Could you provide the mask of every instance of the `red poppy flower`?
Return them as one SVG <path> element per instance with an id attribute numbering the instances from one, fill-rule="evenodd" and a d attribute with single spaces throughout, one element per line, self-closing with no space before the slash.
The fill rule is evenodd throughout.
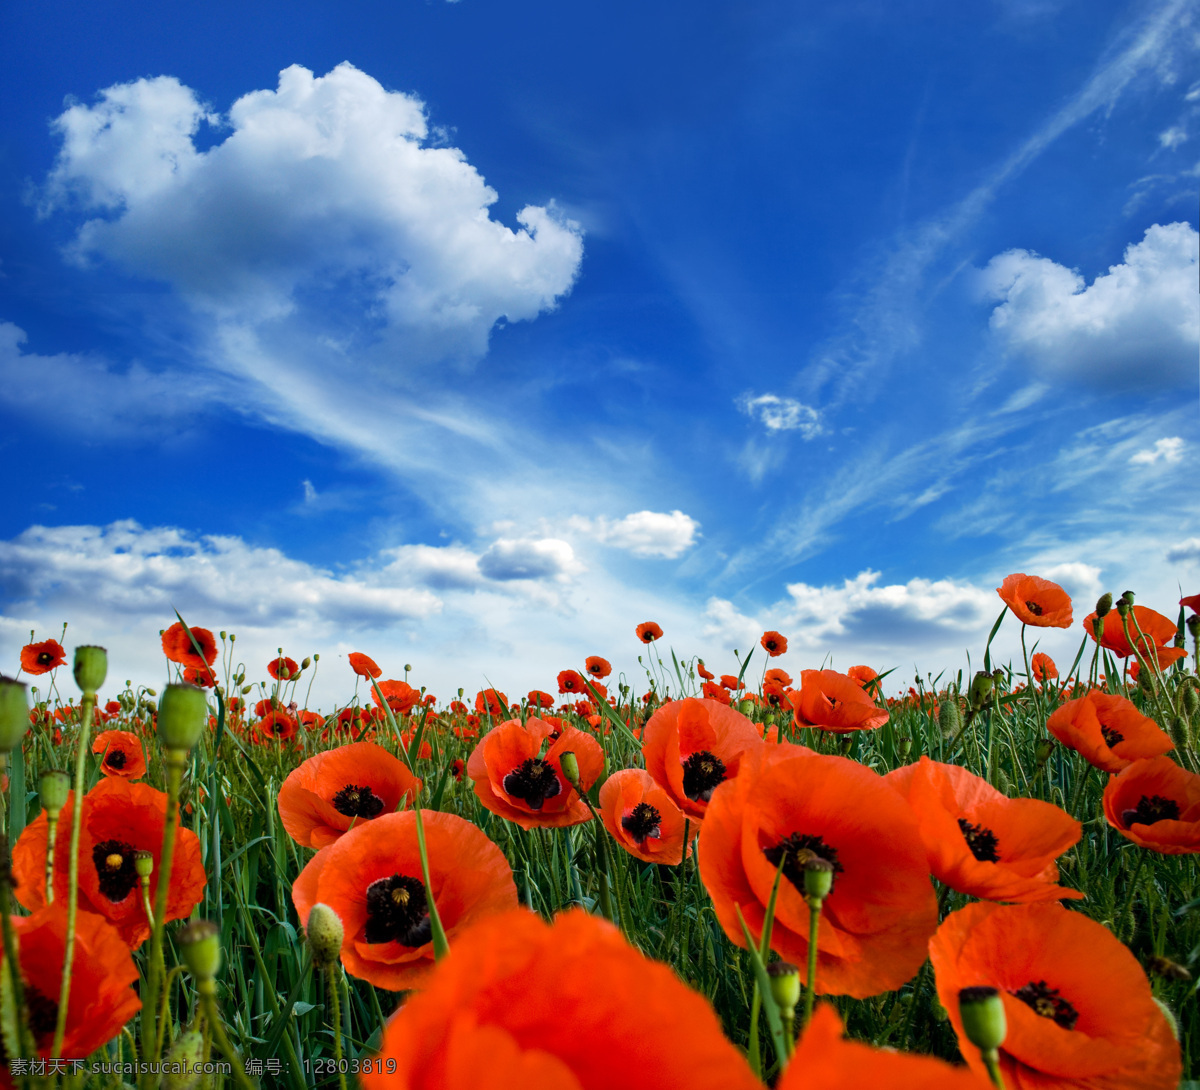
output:
<path id="1" fill-rule="evenodd" d="M 585 662 L 585 669 L 588 674 L 594 678 L 601 679 L 610 675 L 612 671 L 612 667 L 608 660 L 598 656 L 589 656 Z"/>
<path id="2" fill-rule="evenodd" d="M 465 772 L 465 762 L 461 759 L 455 759 L 452 764 L 451 771 L 456 781 L 461 782 Z"/>
<path id="3" fill-rule="evenodd" d="M 612 925 L 578 910 L 560 914 L 551 926 L 523 908 L 480 922 L 452 943 L 452 954 L 438 964 L 422 992 L 409 999 L 388 1024 L 381 1045 L 380 1060 L 360 1077 L 366 1090 L 506 1090 L 515 1086 L 546 1090 L 763 1090 L 742 1055 L 725 1037 L 708 1001 L 682 982 L 668 966 L 648 960 L 627 944 Z"/>
<path id="4" fill-rule="evenodd" d="M 696 669 L 699 676 L 703 679 L 709 681 L 714 680 L 716 675 L 707 669 L 702 661 L 698 661 Z"/>
<path id="5" fill-rule="evenodd" d="M 189 666 L 184 668 L 183 678 L 186 683 L 195 685 L 204 688 L 214 688 L 217 682 L 216 675 L 210 666 L 197 667 Z"/>
<path id="6" fill-rule="evenodd" d="M 589 820 L 591 813 L 568 782 L 561 768 L 561 754 L 570 751 L 576 755 L 582 791 L 588 791 L 604 769 L 604 753 L 596 739 L 573 727 L 566 726 L 543 754 L 543 747 L 550 738 L 552 728 L 547 722 L 531 717 L 523 724 L 516 720 L 509 720 L 493 728 L 480 741 L 468 759 L 467 772 L 474 782 L 475 793 L 486 808 L 526 828 L 571 826 Z"/>
<path id="7" fill-rule="evenodd" d="M 1171 738 L 1150 718 L 1142 714 L 1132 702 L 1125 698 L 1092 690 L 1084 696 L 1067 702 L 1053 712 L 1047 722 L 1047 728 L 1060 742 L 1081 754 L 1091 764 L 1105 772 L 1118 772 L 1133 761 L 1160 755 L 1174 748 Z"/>
<path id="8" fill-rule="evenodd" d="M 420 690 L 411 686 L 406 682 L 398 680 L 385 680 L 372 686 L 371 696 L 375 705 L 382 710 L 382 704 L 376 689 L 381 693 L 394 715 L 405 715 L 420 702 L 421 696 Z"/>
<path id="9" fill-rule="evenodd" d="M 423 985 L 434 964 L 426 888 L 419 853 L 415 811 L 386 814 L 348 832 L 310 860 L 293 884 L 292 894 L 299 918 L 306 923 L 313 904 L 325 903 L 340 916 L 344 930 L 341 958 L 347 973 L 380 987 L 399 992 Z M 472 922 L 517 906 L 518 900 L 511 869 L 502 851 L 476 826 L 455 814 L 422 810 L 432 893 L 448 939 L 453 946 L 460 931 Z"/>
<path id="10" fill-rule="evenodd" d="M 61 1057 L 86 1057 L 119 1034 L 123 1026 L 141 1009 L 141 1001 L 132 987 L 139 975 L 129 949 L 117 931 L 101 916 L 81 909 L 76 916 L 76 929 L 71 970 L 71 988 Z M 56 1023 L 61 977 L 66 951 L 67 900 L 65 896 L 28 917 L 12 917 L 13 926 L 18 936 L 18 958 L 25 995 L 25 1008 L 38 1057 L 50 1057 Z M 13 1085 L 6 1070 L 0 1078 L 4 1085 Z"/>
<path id="11" fill-rule="evenodd" d="M 765 680 L 762 687 L 762 695 L 767 704 L 774 708 L 782 707 L 786 699 L 786 691 L 782 684 L 777 681 L 771 680 Z"/>
<path id="12" fill-rule="evenodd" d="M 1086 916 L 1053 903 L 1000 906 L 981 902 L 949 914 L 928 946 L 940 1000 L 949 1015 L 968 1065 L 982 1076 L 986 1073 L 979 1051 L 965 1038 L 957 996 L 964 987 L 996 987 L 1003 1002 L 1008 1029 L 1000 1051 L 1000 1068 L 1006 1084 L 1014 1090 L 1064 1088 L 1175 1090 L 1182 1072 L 1180 1050 L 1139 963 L 1107 928 Z"/>
<path id="13" fill-rule="evenodd" d="M 162 648 L 168 660 L 184 666 L 190 666 L 198 668 L 209 666 L 216 660 L 218 652 L 213 633 L 207 629 L 190 626 L 191 639 L 181 623 L 175 622 L 162 634 Z M 193 640 L 199 647 L 201 654 L 197 653 Z"/>
<path id="14" fill-rule="evenodd" d="M 666 791 L 661 788 L 648 773 L 640 769 L 624 769 L 613 774 L 600 786 L 598 811 L 603 822 L 616 841 L 630 854 L 646 862 L 675 865 L 682 861 L 684 850 L 684 830 L 686 819 Z M 690 822 L 689 839 L 699 830 L 698 823 Z"/>
<path id="15" fill-rule="evenodd" d="M 700 873 L 722 927 L 735 945 L 746 945 L 734 908 L 738 905 L 752 934 L 760 936 L 766 907 L 781 861 L 785 880 L 780 885 L 771 945 L 784 959 L 803 966 L 808 958 L 809 908 L 803 897 L 804 873 L 794 856 L 806 849 L 834 864 L 833 886 L 820 913 L 816 991 L 864 998 L 900 987 L 917 972 L 925 958 L 925 943 L 937 927 L 937 904 L 917 820 L 901 796 L 872 770 L 844 758 L 818 755 L 803 747 L 785 744 L 760 746 L 744 755 L 738 776 L 715 790 L 701 830 L 698 851 Z"/>
<path id="16" fill-rule="evenodd" d="M 1141 847 L 1164 854 L 1183 854 L 1200 852 L 1200 777 L 1185 770 L 1164 755 L 1135 761 L 1110 779 L 1103 796 L 1104 811 L 1109 824 Z"/>
<path id="17" fill-rule="evenodd" d="M 1059 674 L 1056 665 L 1050 656 L 1041 652 L 1037 652 L 1032 656 L 1031 665 L 1031 671 L 1035 680 L 1041 682 L 1052 679 L 1058 678 Z"/>
<path id="18" fill-rule="evenodd" d="M 278 808 L 283 825 L 291 837 L 304 847 L 321 848 L 330 845 L 350 829 L 395 811 L 406 794 L 411 800 L 420 787 L 420 782 L 397 757 L 374 742 L 355 742 L 317 754 L 303 762 L 288 775 L 279 790 Z"/>
<path id="19" fill-rule="evenodd" d="M 98 734 L 93 741 L 92 753 L 104 754 L 101 764 L 101 771 L 107 776 L 113 776 L 129 780 L 137 779 L 145 774 L 147 767 L 141 739 L 133 733 L 121 730 L 110 730 Z"/>
<path id="20" fill-rule="evenodd" d="M 271 677 L 276 679 L 289 680 L 295 678 L 299 673 L 299 665 L 290 658 L 280 655 L 268 663 L 267 670 Z"/>
<path id="21" fill-rule="evenodd" d="M 166 818 L 167 795 L 147 785 L 106 777 L 84 796 L 79 854 L 79 907 L 103 916 L 116 927 L 130 948 L 137 948 L 150 934 L 134 864 L 134 853 L 142 849 L 152 853 L 155 877 L 159 873 L 161 845 Z M 44 811 L 23 831 L 12 851 L 17 901 L 32 911 L 46 905 L 47 819 Z M 203 895 L 206 878 L 197 834 L 182 826 L 177 830 L 175 852 L 168 891 L 166 920 L 186 918 Z M 59 822 L 56 839 L 54 868 L 55 900 L 65 899 L 69 874 L 71 821 Z M 64 812 L 73 812 L 72 791 Z"/>
<path id="22" fill-rule="evenodd" d="M 858 683 L 864 689 L 868 688 L 877 678 L 878 674 L 875 670 L 868 666 L 863 665 L 851 666 L 847 671 L 847 675 Z"/>
<path id="23" fill-rule="evenodd" d="M 381 668 L 369 657 L 363 653 L 353 652 L 347 656 L 349 664 L 356 675 L 369 679 L 378 679 L 381 675 Z"/>
<path id="24" fill-rule="evenodd" d="M 255 740 L 260 742 L 275 741 L 281 742 L 291 740 L 297 732 L 297 721 L 284 711 L 277 709 L 263 716 L 253 727 Z"/>
<path id="25" fill-rule="evenodd" d="M 527 704 L 532 707 L 539 708 L 550 708 L 554 706 L 555 702 L 554 696 L 543 691 L 537 690 L 531 690 L 527 695 Z"/>
<path id="26" fill-rule="evenodd" d="M 1176 633 L 1176 623 L 1146 606 L 1134 605 L 1128 619 L 1129 639 L 1126 639 L 1123 623 L 1118 610 L 1114 608 L 1105 616 L 1099 644 L 1119 657 L 1125 658 L 1135 654 L 1131 641 L 1135 642 L 1143 657 L 1157 662 L 1159 668 L 1163 669 L 1187 654 L 1186 650 L 1172 646 Z M 1096 614 L 1092 613 L 1083 621 L 1085 630 L 1094 642 Z"/>
<path id="27" fill-rule="evenodd" d="M 65 650 L 58 641 L 50 639 L 37 643 L 31 643 L 23 647 L 20 654 L 21 668 L 26 672 L 33 675 L 42 675 L 66 663 Z"/>
<path id="28" fill-rule="evenodd" d="M 644 622 L 636 627 L 636 636 L 644 643 L 649 644 L 662 637 L 663 632 L 660 626 L 654 622 Z"/>
<path id="29" fill-rule="evenodd" d="M 704 682 L 701 687 L 701 691 L 705 699 L 717 702 L 727 706 L 731 706 L 731 698 L 728 690 L 721 685 L 714 682 Z"/>
<path id="30" fill-rule="evenodd" d="M 1200 594 L 1182 598 L 1178 601 L 1180 605 L 1192 610 L 1193 612 L 1200 613 Z"/>
<path id="31" fill-rule="evenodd" d="M 759 747 L 763 744 L 757 728 L 747 717 L 715 700 L 689 698 L 664 705 L 651 716 L 645 727 L 642 749 L 646 770 L 670 796 L 677 807 L 696 824 L 703 818 L 714 790 L 722 782 L 737 775 L 740 761 L 745 751 Z"/>
<path id="32" fill-rule="evenodd" d="M 775 682 L 784 687 L 791 686 L 793 682 L 791 675 L 786 671 L 780 668 L 771 668 L 764 673 L 764 682 Z"/>
<path id="33" fill-rule="evenodd" d="M 774 1090 L 859 1090 L 863 1087 L 893 1087 L 908 1090 L 989 1090 L 991 1083 L 970 1071 L 931 1057 L 900 1053 L 892 1049 L 877 1049 L 863 1043 L 844 1039 L 841 1019 L 833 1005 L 823 1002 L 816 1006 L 810 1024 L 805 1030 L 787 1067 L 776 1083 Z"/>
<path id="34" fill-rule="evenodd" d="M 476 712 L 481 715 L 488 714 L 494 717 L 505 714 L 509 705 L 507 695 L 493 688 L 489 688 L 481 691 L 477 694 L 475 702 Z"/>
<path id="35" fill-rule="evenodd" d="M 1007 575 L 997 592 L 1018 619 L 1024 624 L 1039 627 L 1069 628 L 1073 620 L 1071 598 L 1064 589 L 1056 583 L 1039 577 L 1022 574 Z"/>
<path id="36" fill-rule="evenodd" d="M 771 658 L 777 657 L 788 651 L 788 642 L 786 638 L 776 631 L 770 630 L 763 634 L 760 641 L 761 645 Z"/>
<path id="37" fill-rule="evenodd" d="M 558 690 L 560 694 L 571 693 L 583 693 L 587 691 L 583 678 L 576 670 L 564 670 L 557 675 Z"/>
<path id="38" fill-rule="evenodd" d="M 743 682 L 735 675 L 721 675 L 719 680 L 722 687 L 728 690 L 736 690 L 743 687 Z"/>
<path id="39" fill-rule="evenodd" d="M 324 717 L 313 711 L 305 709 L 297 712 L 296 717 L 298 724 L 310 729 L 318 729 L 324 725 L 325 721 Z"/>
<path id="40" fill-rule="evenodd" d="M 857 681 L 833 670 L 803 670 L 801 674 L 801 688 L 788 694 L 788 699 L 793 708 L 795 721 L 798 727 L 814 726 L 837 733 L 878 728 L 889 719 L 888 711 L 878 707 Z"/>
<path id="41" fill-rule="evenodd" d="M 918 763 L 902 767 L 884 777 L 907 801 L 915 814 L 928 856 L 929 868 L 937 879 L 963 893 L 993 901 L 1026 902 L 1082 897 L 1084 893 L 1056 885 L 1058 873 L 1054 860 L 1078 842 L 1083 831 L 1080 823 L 1056 806 L 1033 798 L 1009 799 L 983 779 L 958 766 L 938 763 L 923 756 Z"/>

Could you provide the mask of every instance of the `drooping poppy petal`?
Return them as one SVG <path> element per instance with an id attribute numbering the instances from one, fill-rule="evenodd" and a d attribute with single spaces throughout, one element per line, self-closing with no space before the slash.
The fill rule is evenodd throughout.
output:
<path id="1" fill-rule="evenodd" d="M 312 858 L 293 884 L 293 898 L 299 918 L 305 922 L 314 903 L 328 904 L 342 920 L 344 935 L 341 957 L 347 973 L 396 992 L 421 986 L 434 966 L 427 897 L 419 851 L 415 811 L 387 814 L 350 831 Z M 455 814 L 422 810 L 432 894 L 449 941 L 454 946 L 459 931 L 475 921 L 517 906 L 517 890 L 505 855 L 477 826 Z"/>
<path id="2" fill-rule="evenodd" d="M 1108 824 L 1141 847 L 1164 854 L 1186 854 L 1200 852 L 1200 777 L 1182 768 L 1165 755 L 1136 761 L 1108 780 L 1103 796 L 1103 807 Z"/>
<path id="3" fill-rule="evenodd" d="M 1175 1090 L 1182 1070 L 1179 1046 L 1154 998 L 1145 973 L 1128 949 L 1103 925 L 1054 903 L 1001 906 L 980 902 L 948 915 L 929 945 L 939 998 L 948 1012 L 969 1067 L 982 1075 L 986 1073 L 978 1050 L 966 1040 L 958 1007 L 958 994 L 963 988 L 981 986 L 997 988 L 1003 1001 L 1008 1028 L 1000 1053 L 1000 1067 L 1007 1086 L 1015 1089 L 1116 1090 L 1122 1086 L 1142 1090 Z"/>
<path id="4" fill-rule="evenodd" d="M 356 675 L 369 679 L 376 679 L 380 677 L 382 672 L 379 666 L 367 655 L 357 652 L 351 652 L 347 657 L 349 664 Z"/>
<path id="5" fill-rule="evenodd" d="M 838 733 L 879 728 L 889 719 L 888 711 L 877 706 L 872 698 L 855 679 L 832 670 L 806 670 L 801 672 L 801 688 L 789 694 L 788 699 L 793 708 L 795 721 L 798 727 L 814 726 L 824 730 Z"/>
<path id="6" fill-rule="evenodd" d="M 21 669 L 32 675 L 42 675 L 66 663 L 65 650 L 58 641 L 50 639 L 37 643 L 32 643 L 24 646 L 20 652 Z"/>
<path id="7" fill-rule="evenodd" d="M 689 841 L 699 829 L 698 822 L 689 823 L 667 792 L 660 787 L 648 773 L 640 769 L 623 769 L 611 775 L 600 788 L 598 812 L 606 827 L 622 848 L 637 858 L 650 863 L 676 865 L 683 860 L 685 824 L 689 824 Z"/>
<path id="8" fill-rule="evenodd" d="M 1054 582 L 1035 576 L 1019 573 L 1007 576 L 997 592 L 1013 613 L 1023 624 L 1039 627 L 1069 628 L 1073 619 L 1071 598 L 1063 588 Z"/>
<path id="9" fill-rule="evenodd" d="M 809 910 L 803 898 L 804 875 L 794 858 L 806 848 L 835 865 L 835 877 L 819 919 L 816 992 L 864 998 L 899 987 L 914 976 L 925 958 L 925 943 L 937 927 L 937 905 L 917 821 L 902 797 L 875 772 L 845 758 L 817 755 L 804 747 L 785 744 L 761 746 L 744 754 L 738 777 L 716 788 L 701 830 L 698 851 L 700 873 L 722 927 L 735 945 L 746 945 L 734 906 L 739 906 L 751 933 L 759 938 L 778 867 L 783 866 L 771 945 L 784 959 L 800 965 L 807 963 Z"/>
<path id="10" fill-rule="evenodd" d="M 743 1056 L 724 1036 L 719 1022 L 706 1000 L 680 981 L 668 966 L 648 960 L 627 944 L 611 924 L 579 911 L 564 912 L 550 926 L 531 912 L 520 909 L 482 921 L 453 941 L 451 955 L 438 964 L 423 992 L 411 998 L 388 1024 L 382 1043 L 383 1073 L 376 1064 L 360 1077 L 366 1090 L 503 1090 L 519 1086 L 544 1090 L 762 1090 Z"/>
<path id="11" fill-rule="evenodd" d="M 187 631 L 181 623 L 176 622 L 163 632 L 162 639 L 162 648 L 168 660 L 186 666 L 201 668 L 211 665 L 216 660 L 218 651 L 212 631 L 191 625 Z M 199 646 L 200 653 L 197 653 L 195 644 Z"/>
<path id="12" fill-rule="evenodd" d="M 1081 754 L 1091 764 L 1105 772 L 1118 772 L 1135 760 L 1162 755 L 1175 747 L 1172 739 L 1153 719 L 1142 714 L 1132 702 L 1123 697 L 1093 690 L 1081 697 L 1067 702 L 1051 713 L 1046 727 L 1060 742 Z"/>
<path id="13" fill-rule="evenodd" d="M 102 774 L 129 780 L 137 779 L 144 775 L 147 768 L 142 741 L 136 734 L 121 730 L 109 730 L 96 735 L 92 745 L 92 752 L 103 755 L 100 766 Z"/>
<path id="14" fill-rule="evenodd" d="M 968 770 L 922 757 L 918 763 L 897 769 L 883 778 L 907 800 L 917 820 L 933 876 L 960 892 L 993 901 L 1020 902 L 1082 898 L 1082 892 L 1057 885 L 1058 872 L 1054 860 L 1077 843 L 1082 835 L 1081 824 L 1054 804 L 1027 798 L 1011 799 Z"/>

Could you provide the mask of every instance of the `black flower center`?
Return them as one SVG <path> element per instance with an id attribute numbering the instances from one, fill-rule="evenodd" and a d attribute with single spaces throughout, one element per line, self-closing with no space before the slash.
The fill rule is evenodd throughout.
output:
<path id="1" fill-rule="evenodd" d="M 105 759 L 105 764 L 115 769 L 123 769 L 126 764 L 126 754 L 122 751 L 116 750 L 110 752 Z"/>
<path id="2" fill-rule="evenodd" d="M 621 825 L 635 841 L 643 842 L 648 838 L 659 838 L 661 834 L 660 822 L 661 818 L 660 812 L 654 807 L 644 802 L 637 804 L 629 814 L 621 818 Z"/>
<path id="3" fill-rule="evenodd" d="M 711 798 L 713 791 L 726 778 L 726 765 L 710 751 L 697 751 L 688 756 L 683 763 L 683 788 L 685 796 L 694 801 L 707 803 Z"/>
<path id="4" fill-rule="evenodd" d="M 805 865 L 813 855 L 832 864 L 835 875 L 844 872 L 844 866 L 838 862 L 836 849 L 828 846 L 820 836 L 792 833 L 774 846 L 763 849 L 764 856 L 776 868 L 783 859 L 783 874 L 801 894 L 805 892 Z"/>
<path id="5" fill-rule="evenodd" d="M 1118 731 L 1104 725 L 1100 728 L 1103 739 L 1106 745 L 1111 748 L 1124 740 L 1124 735 Z"/>
<path id="6" fill-rule="evenodd" d="M 416 878 L 396 874 L 376 881 L 367 886 L 366 899 L 368 917 L 365 930 L 365 942 L 372 944 L 394 941 L 410 947 L 420 947 L 431 940 L 431 929 L 425 888 L 422 882 Z"/>
<path id="7" fill-rule="evenodd" d="M 111 839 L 96 844 L 91 853 L 98 876 L 100 892 L 115 904 L 123 901 L 138 883 L 134 860 L 135 848 L 126 842 Z"/>
<path id="8" fill-rule="evenodd" d="M 529 758 L 511 772 L 505 776 L 502 782 L 503 789 L 512 797 L 522 800 L 533 810 L 540 810 L 546 800 L 558 796 L 562 790 L 562 786 L 552 765 L 540 758 Z"/>
<path id="9" fill-rule="evenodd" d="M 1068 1030 L 1073 1029 L 1079 1017 L 1079 1013 L 1070 1002 L 1061 997 L 1059 990 L 1049 987 L 1045 980 L 1029 983 L 1011 994 L 1029 1006 L 1038 1014 L 1044 1017 L 1053 1019 L 1057 1025 Z"/>
<path id="10" fill-rule="evenodd" d="M 348 784 L 334 795 L 333 804 L 338 812 L 349 817 L 370 819 L 378 815 L 384 809 L 384 801 L 374 793 L 370 787 Z"/>
<path id="11" fill-rule="evenodd" d="M 1041 616 L 1045 612 L 1042 606 L 1033 601 L 1026 601 L 1025 605 L 1029 612 L 1036 616 Z"/>
<path id="12" fill-rule="evenodd" d="M 52 664 L 54 660 L 53 654 L 47 651 L 42 651 L 37 656 L 36 661 L 39 666 L 48 666 Z"/>
<path id="13" fill-rule="evenodd" d="M 29 1029 L 35 1041 L 40 1044 L 44 1039 L 52 1036 L 56 1028 L 57 1021 L 58 1003 L 31 985 L 25 982 L 24 993 Z"/>
<path id="14" fill-rule="evenodd" d="M 960 817 L 957 821 L 969 848 L 976 859 L 982 861 L 999 862 L 999 856 L 997 850 L 997 838 L 991 830 L 978 824 L 973 824 Z"/>
<path id="15" fill-rule="evenodd" d="M 1164 820 L 1177 820 L 1180 815 L 1180 807 L 1174 800 L 1156 795 L 1152 796 L 1142 796 L 1136 808 L 1124 810 L 1121 815 L 1122 821 L 1127 828 L 1136 823 L 1148 825 Z"/>

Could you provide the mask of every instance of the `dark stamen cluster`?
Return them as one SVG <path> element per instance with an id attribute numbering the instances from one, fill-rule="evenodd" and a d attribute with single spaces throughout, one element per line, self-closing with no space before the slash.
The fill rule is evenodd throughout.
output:
<path id="1" fill-rule="evenodd" d="M 707 803 L 711 798 L 713 791 L 726 778 L 726 765 L 710 751 L 697 751 L 688 756 L 683 763 L 683 788 L 685 796 L 694 801 Z"/>
<path id="2" fill-rule="evenodd" d="M 774 846 L 763 849 L 764 857 L 777 868 L 786 855 L 782 870 L 783 874 L 801 894 L 805 892 L 805 863 L 814 855 L 833 865 L 834 875 L 844 872 L 844 867 L 837 859 L 837 850 L 825 844 L 822 837 L 808 834 L 792 833 Z"/>
<path id="3" fill-rule="evenodd" d="M 335 808 L 341 814 L 352 817 L 370 819 L 378 815 L 384 808 L 384 801 L 374 794 L 370 787 L 349 784 L 335 794 L 332 801 Z"/>
<path id="4" fill-rule="evenodd" d="M 1136 823 L 1148 825 L 1164 820 L 1177 820 L 1180 815 L 1180 807 L 1174 800 L 1160 796 L 1142 796 L 1136 808 L 1123 810 L 1121 817 L 1123 823 L 1127 828 Z"/>
<path id="5" fill-rule="evenodd" d="M 1072 1031 L 1079 1017 L 1079 1013 L 1070 1002 L 1061 997 L 1059 990 L 1049 987 L 1045 980 L 1034 982 L 1032 981 L 1011 994 L 1032 1008 L 1037 1014 L 1054 1020 L 1056 1024 L 1065 1029 Z"/>
<path id="6" fill-rule="evenodd" d="M 1101 725 L 1101 733 L 1105 743 L 1110 749 L 1124 740 L 1124 734 L 1107 726 Z"/>
<path id="7" fill-rule="evenodd" d="M 654 807 L 644 802 L 634 807 L 632 811 L 621 819 L 622 826 L 635 841 L 643 842 L 648 838 L 658 838 L 661 834 L 660 824 L 661 820 L 660 812 Z"/>
<path id="8" fill-rule="evenodd" d="M 420 947 L 431 940 L 431 928 L 425 886 L 419 879 L 396 874 L 388 878 L 380 879 L 370 884 L 366 889 L 367 921 L 364 940 L 371 944 L 395 941 L 410 947 Z"/>
<path id="9" fill-rule="evenodd" d="M 91 854 L 97 871 L 100 892 L 115 904 L 123 901 L 138 883 L 134 860 L 135 848 L 126 842 L 111 839 L 96 844 Z"/>
<path id="10" fill-rule="evenodd" d="M 47 651 L 42 651 L 37 656 L 36 662 L 41 666 L 50 666 L 54 660 L 53 654 Z"/>
<path id="11" fill-rule="evenodd" d="M 122 751 L 118 750 L 110 751 L 105 760 L 105 764 L 115 769 L 123 769 L 126 764 L 126 754 Z"/>
<path id="12" fill-rule="evenodd" d="M 522 800 L 533 810 L 540 810 L 546 800 L 556 797 L 562 792 L 562 786 L 553 766 L 541 758 L 529 758 L 503 778 L 502 784 L 504 791 L 514 798 Z"/>
<path id="13" fill-rule="evenodd" d="M 51 1038 L 56 1028 L 58 1008 L 57 1001 L 48 997 L 28 983 L 25 983 L 24 990 L 25 1003 L 28 1019 L 29 1030 L 35 1042 L 41 1045 L 43 1041 Z"/>
<path id="14" fill-rule="evenodd" d="M 1025 605 L 1029 612 L 1036 616 L 1041 616 L 1045 612 L 1042 606 L 1035 602 L 1026 600 Z"/>
<path id="15" fill-rule="evenodd" d="M 960 817 L 957 821 L 969 848 L 976 859 L 980 861 L 1000 862 L 997 848 L 997 839 L 991 830 L 978 824 L 973 824 Z"/>

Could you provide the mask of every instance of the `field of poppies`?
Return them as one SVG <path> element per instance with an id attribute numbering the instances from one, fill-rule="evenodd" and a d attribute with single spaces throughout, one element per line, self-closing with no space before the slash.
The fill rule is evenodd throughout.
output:
<path id="1" fill-rule="evenodd" d="M 0 679 L 0 759 L 3 769 L 0 1010 L 4 1086 L 141 1087 L 644 1088 L 975 1087 L 1171 1090 L 1195 1076 L 1200 1042 L 1193 976 L 1200 961 L 1200 777 L 1196 742 L 1200 724 L 1200 595 L 1181 601 L 1176 618 L 1108 594 L 1081 620 L 1062 587 L 1019 573 L 998 587 L 1001 612 L 973 673 L 920 678 L 899 698 L 872 669 L 784 668 L 787 637 L 767 631 L 753 653 L 722 664 L 679 658 L 656 623 L 638 624 L 627 653 L 640 672 L 616 674 L 607 658 L 547 665 L 547 691 L 429 694 L 414 675 L 356 652 L 343 661 L 345 704 L 317 712 L 306 705 L 317 657 L 242 664 L 235 636 L 176 619 L 161 635 L 171 681 L 112 692 L 106 652 L 33 637 L 13 679 Z M 1037 628 L 1076 628 L 1082 641 L 1071 664 L 1036 653 Z M 1020 625 L 1022 660 L 999 664 L 989 650 L 1001 625 Z"/>

